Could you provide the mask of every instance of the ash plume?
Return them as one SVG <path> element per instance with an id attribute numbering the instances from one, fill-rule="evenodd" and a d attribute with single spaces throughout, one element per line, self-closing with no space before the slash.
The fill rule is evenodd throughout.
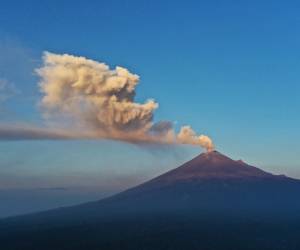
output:
<path id="1" fill-rule="evenodd" d="M 204 135 L 200 135 L 198 136 L 194 130 L 189 126 L 184 126 L 182 127 L 181 127 L 180 131 L 177 136 L 177 141 L 183 144 L 198 145 L 199 145 L 204 148 L 209 152 L 214 150 L 214 145 L 212 141 L 208 136 Z"/>
<path id="2" fill-rule="evenodd" d="M 59 136 L 55 132 L 56 137 L 64 137 L 61 133 L 62 129 L 66 131 L 66 138 L 102 138 L 120 140 L 130 142 L 177 144 L 185 144 L 198 145 L 209 151 L 213 149 L 213 144 L 210 138 L 204 135 L 197 136 L 190 126 L 183 126 L 177 136 L 172 123 L 168 121 L 153 122 L 154 112 L 159 106 L 152 98 L 142 103 L 135 102 L 136 88 L 139 82 L 139 76 L 130 72 L 125 68 L 118 66 L 112 70 L 106 64 L 82 57 L 65 54 L 56 54 L 45 52 L 43 56 L 43 64 L 41 68 L 35 70 L 40 78 L 39 87 L 43 96 L 39 104 L 41 110 L 47 124 L 59 124 Z M 38 137 L 45 133 L 51 138 L 52 131 L 49 135 L 43 130 L 38 132 L 32 137 Z M 35 132 L 27 129 L 25 138 L 29 136 Z M 11 138 L 14 132 L 10 130 Z"/>

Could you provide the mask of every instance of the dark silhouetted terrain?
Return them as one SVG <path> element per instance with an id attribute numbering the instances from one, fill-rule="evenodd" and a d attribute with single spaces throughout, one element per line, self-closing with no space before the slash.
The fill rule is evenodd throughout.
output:
<path id="1" fill-rule="evenodd" d="M 235 161 L 214 150 L 209 153 L 204 153 L 175 169 L 136 187 L 109 198 L 72 207 L 61 208 L 40 213 L 9 218 L 0 221 L 0 249 L 34 249 L 38 250 L 85 249 L 191 249 L 211 250 L 226 249 L 230 250 L 237 249 L 281 249 L 296 250 L 300 249 L 300 181 L 280 175 L 273 175 L 240 161 Z"/>

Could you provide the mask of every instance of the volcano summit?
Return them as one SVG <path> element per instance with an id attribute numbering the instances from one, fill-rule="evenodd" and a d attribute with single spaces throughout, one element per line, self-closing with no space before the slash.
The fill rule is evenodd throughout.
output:
<path id="1" fill-rule="evenodd" d="M 212 152 L 203 153 L 179 167 L 153 180 L 168 181 L 182 181 L 208 179 L 230 179 L 239 178 L 243 179 L 248 178 L 270 178 L 275 176 L 263 171 L 255 167 L 249 165 L 240 160 L 239 161 L 235 161 L 217 151 L 210 151 Z"/>

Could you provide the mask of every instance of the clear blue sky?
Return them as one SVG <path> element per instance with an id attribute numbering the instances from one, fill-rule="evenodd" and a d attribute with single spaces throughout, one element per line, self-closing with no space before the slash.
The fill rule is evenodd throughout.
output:
<path id="1" fill-rule="evenodd" d="M 241 158 L 266 170 L 300 178 L 299 162 L 300 148 L 300 84 L 300 28 L 300 3 L 295 1 L 109 1 L 1 1 L 0 14 L 0 79 L 15 85 L 14 95 L 0 104 L 0 122 L 33 122 L 38 124 L 42 122 L 37 106 L 40 96 L 37 85 L 38 79 L 33 73 L 35 68 L 41 65 L 41 56 L 43 51 L 74 54 L 104 62 L 113 67 L 117 65 L 123 66 L 142 77 L 136 93 L 139 102 L 152 97 L 161 105 L 155 114 L 155 120 L 166 120 L 177 121 L 178 126 L 190 123 L 196 130 L 209 135 L 213 138 L 218 150 L 236 159 Z M 142 148 L 124 143 L 104 141 L 97 142 L 79 141 L 17 141 L 11 142 L 1 141 L 0 146 L 0 189 L 28 189 L 46 187 L 65 187 L 94 186 L 103 193 L 113 192 L 140 182 L 175 166 L 197 154 L 198 150 L 192 147 L 152 148 Z"/>

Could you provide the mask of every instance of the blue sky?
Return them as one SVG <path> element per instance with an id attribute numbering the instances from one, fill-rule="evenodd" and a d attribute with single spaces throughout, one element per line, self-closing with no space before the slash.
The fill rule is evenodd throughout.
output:
<path id="1" fill-rule="evenodd" d="M 155 120 L 171 120 L 179 126 L 190 123 L 196 131 L 207 134 L 213 138 L 218 150 L 236 159 L 241 158 L 270 172 L 281 173 L 300 178 L 299 162 L 300 148 L 300 101 L 299 70 L 300 47 L 299 12 L 300 4 L 295 1 L 173 1 L 92 1 L 87 2 L 51 1 L 2 1 L 0 11 L 0 79 L 4 79 L 16 88 L 15 95 L 0 103 L 0 121 L 7 123 L 14 122 L 29 122 L 39 124 L 43 122 L 37 104 L 41 97 L 37 85 L 39 79 L 34 73 L 34 69 L 40 66 L 43 51 L 74 54 L 106 63 L 112 67 L 120 64 L 141 77 L 136 99 L 141 102 L 153 97 L 160 105 L 155 114 Z M 95 186 L 100 193 L 114 192 L 152 177 L 183 162 L 202 150 L 188 146 L 145 148 L 124 143 L 104 141 L 0 141 L 0 174 L 6 182 L 2 181 L 1 189 L 14 189 L 23 190 L 45 187 L 78 187 Z"/>

